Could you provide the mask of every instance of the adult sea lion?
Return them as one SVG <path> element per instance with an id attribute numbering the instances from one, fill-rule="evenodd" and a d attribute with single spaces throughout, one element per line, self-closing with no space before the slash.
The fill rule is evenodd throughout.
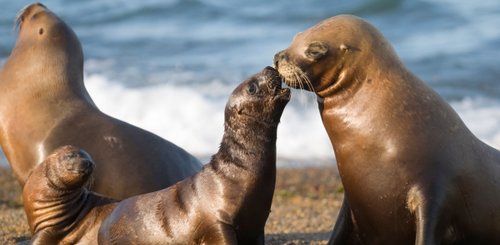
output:
<path id="1" fill-rule="evenodd" d="M 275 185 L 276 171 L 276 147 L 277 127 L 282 113 L 290 97 L 290 89 L 281 89 L 281 81 L 276 71 L 269 67 L 240 84 L 233 92 L 226 105 L 224 135 L 219 150 L 199 173 L 164 190 L 134 197 L 121 201 L 111 214 L 102 223 L 98 236 L 99 244 L 264 244 L 264 226 L 269 214 Z"/>
<path id="2" fill-rule="evenodd" d="M 322 120 L 331 141 L 336 157 L 340 175 L 345 189 L 345 198 L 329 243 L 338 244 L 500 244 L 500 152 L 477 139 L 467 128 L 457 114 L 442 98 L 408 70 L 400 61 L 388 41 L 370 24 L 356 17 L 341 15 L 326 20 L 296 36 L 288 48 L 276 54 L 274 60 L 276 67 L 288 85 L 316 92 Z"/>
<path id="3" fill-rule="evenodd" d="M 88 151 L 93 157 L 96 163 L 95 179 L 92 190 L 105 195 L 120 199 L 134 195 L 158 190 L 171 185 L 201 170 L 201 163 L 191 155 L 177 146 L 151 133 L 111 117 L 101 112 L 94 104 L 84 86 L 83 79 L 83 55 L 80 43 L 72 29 L 53 13 L 40 3 L 27 6 L 18 16 L 19 34 L 15 47 L 0 73 L 0 143 L 13 171 L 19 182 L 23 185 L 30 170 L 56 148 L 63 145 L 77 145 Z"/>
<path id="4" fill-rule="evenodd" d="M 64 146 L 57 149 L 40 164 L 34 168 L 27 180 L 23 190 L 23 201 L 32 236 L 31 244 L 97 244 L 97 232 L 102 221 L 116 205 L 115 200 L 99 196 L 87 190 L 95 165 L 91 158 L 85 151 L 73 146 Z"/>

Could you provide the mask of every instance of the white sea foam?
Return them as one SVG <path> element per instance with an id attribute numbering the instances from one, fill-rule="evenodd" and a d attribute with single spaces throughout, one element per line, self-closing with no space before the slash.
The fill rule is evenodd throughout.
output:
<path id="1" fill-rule="evenodd" d="M 193 87 L 187 87 L 164 84 L 138 88 L 126 88 L 120 84 L 112 82 L 99 75 L 87 75 L 86 80 L 86 85 L 94 101 L 103 112 L 153 132 L 182 147 L 193 154 L 201 158 L 205 158 L 217 152 L 223 134 L 224 108 L 228 97 L 235 87 L 231 85 L 225 85 L 215 82 L 204 85 L 197 85 Z M 279 125 L 277 148 L 279 158 L 299 161 L 303 160 L 313 164 L 333 158 L 332 149 L 318 113 L 316 103 L 303 104 L 301 105 L 293 105 L 286 108 Z M 296 97 L 304 99 L 302 95 Z"/>
<path id="2" fill-rule="evenodd" d="M 467 98 L 459 102 L 452 102 L 451 104 L 454 109 L 458 112 L 460 116 L 469 128 L 475 135 L 486 143 L 500 150 L 500 101 L 496 100 L 481 98 Z"/>
<path id="3" fill-rule="evenodd" d="M 119 83 L 111 81 L 102 75 L 86 75 L 86 85 L 94 101 L 101 110 L 110 115 L 150 131 L 163 137 L 180 146 L 200 158 L 205 160 L 217 151 L 223 132 L 223 113 L 226 101 L 230 93 L 234 89 L 234 85 L 224 85 L 216 81 L 195 87 L 166 84 L 135 88 L 128 88 Z M 277 151 L 281 166 L 286 165 L 298 166 L 327 164 L 334 161 L 332 148 L 321 121 L 316 104 L 313 96 L 302 95 L 295 90 L 291 104 L 285 109 L 278 131 Z M 468 98 L 451 104 L 474 134 L 482 140 L 495 148 L 500 149 L 500 101 L 491 99 L 479 98 Z M 6 162 L 1 158 L 0 162 Z"/>
<path id="4" fill-rule="evenodd" d="M 360 1 L 348 1 L 339 5 L 319 3 L 315 7 L 299 8 L 284 1 L 270 5 L 266 0 L 236 6 L 230 1 L 177 2 L 139 1 L 112 9 L 105 3 L 90 1 L 74 1 L 62 4 L 53 2 L 49 8 L 58 13 L 72 26 L 82 42 L 87 59 L 85 65 L 87 73 L 86 84 L 94 100 L 104 112 L 153 132 L 177 144 L 201 158 L 209 156 L 217 150 L 222 135 L 224 106 L 233 86 L 217 80 L 235 81 L 246 74 L 250 74 L 269 64 L 275 52 L 289 45 L 293 35 L 329 16 L 347 12 L 367 3 Z M 361 16 L 373 22 L 389 39 L 405 63 L 426 81 L 439 86 L 451 98 L 469 98 L 451 103 L 472 131 L 485 142 L 500 149 L 500 101 L 495 80 L 498 76 L 497 62 L 500 31 L 498 27 L 499 0 L 467 1 L 439 0 L 418 0 L 387 6 L 383 0 Z M 286 108 L 278 132 L 278 156 L 298 164 L 313 164 L 334 159 L 332 150 L 319 116 L 313 96 L 306 105 L 300 105 L 301 93 L 294 93 L 293 102 Z M 4 8 L 0 9 L 0 66 L 9 54 L 16 36 L 12 29 L 12 20 L 16 12 L 29 1 L 4 1 Z M 286 15 L 277 14 L 281 9 L 287 9 Z M 220 64 L 229 69 L 219 72 Z M 214 80 L 206 84 L 198 83 L 210 79 Z M 5 161 L 0 151 L 0 164 Z M 482 94 L 493 99 L 480 98 Z M 139 80 L 149 84 L 135 83 Z"/>
<path id="5" fill-rule="evenodd" d="M 151 131 L 173 142 L 200 157 L 209 156 L 217 151 L 223 132 L 223 112 L 226 101 L 234 86 L 220 84 L 216 82 L 194 88 L 164 84 L 152 87 L 132 88 L 126 88 L 118 83 L 114 83 L 99 75 L 89 75 L 86 79 L 87 86 L 96 104 L 106 113 Z M 333 152 L 319 115 L 315 101 L 303 104 L 293 100 L 283 114 L 278 131 L 277 149 L 279 158 L 303 161 L 313 165 L 317 161 L 333 159 Z M 487 143 L 500 149 L 500 102 L 495 100 L 467 98 L 461 101 L 451 103 L 474 134 Z M 294 92 L 294 100 L 305 99 L 299 94 Z"/>

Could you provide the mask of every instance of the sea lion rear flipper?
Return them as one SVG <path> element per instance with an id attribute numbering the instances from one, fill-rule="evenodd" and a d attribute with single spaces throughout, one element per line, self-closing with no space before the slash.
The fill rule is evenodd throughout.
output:
<path id="1" fill-rule="evenodd" d="M 42 230 L 42 231 L 36 233 L 32 236 L 30 244 L 33 245 L 42 245 L 51 244 L 55 244 L 58 243 L 51 238 L 54 236 L 48 235 L 46 230 Z"/>

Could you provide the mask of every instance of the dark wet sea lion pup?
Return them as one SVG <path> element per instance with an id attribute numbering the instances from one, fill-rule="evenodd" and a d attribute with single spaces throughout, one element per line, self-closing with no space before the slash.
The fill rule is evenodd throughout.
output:
<path id="1" fill-rule="evenodd" d="M 201 163 L 191 155 L 177 146 L 151 133 L 111 117 L 101 112 L 94 104 L 84 86 L 83 79 L 83 54 L 79 40 L 70 27 L 42 4 L 32 4 L 23 9 L 18 17 L 19 25 L 19 35 L 15 46 L 0 73 L 0 143 L 14 173 L 21 184 L 25 182 L 28 174 L 33 167 L 44 160 L 50 152 L 62 145 L 76 145 L 83 148 L 91 154 L 96 163 L 95 180 L 91 190 L 119 199 L 164 188 L 195 173 L 201 169 Z"/>
<path id="2" fill-rule="evenodd" d="M 288 48 L 276 54 L 274 64 L 288 85 L 313 91 L 317 94 L 320 113 L 335 152 L 340 175 L 345 189 L 345 198 L 329 243 L 338 244 L 500 244 L 500 152 L 477 139 L 467 128 L 457 114 L 441 97 L 404 67 L 388 42 L 372 25 L 356 17 L 341 15 L 326 20 L 296 36 Z"/>
<path id="3" fill-rule="evenodd" d="M 95 166 L 94 162 L 86 152 L 74 146 L 64 146 L 57 149 L 51 154 L 42 163 L 35 167 L 28 178 L 23 190 L 23 201 L 32 235 L 32 244 L 97 244 L 97 232 L 103 219 L 108 215 L 115 205 L 115 200 L 103 197 L 88 191 L 87 187 L 91 181 L 91 176 Z"/>
<path id="4" fill-rule="evenodd" d="M 276 169 L 276 146 L 277 128 L 282 112 L 290 97 L 290 89 L 281 89 L 281 81 L 276 70 L 267 67 L 260 73 L 246 80 L 235 89 L 228 101 L 225 111 L 225 127 L 223 139 L 219 150 L 199 173 L 164 190 L 134 197 L 121 201 L 107 219 L 103 222 L 99 232 L 99 244 L 264 244 L 264 226 L 269 214 L 275 185 Z"/>

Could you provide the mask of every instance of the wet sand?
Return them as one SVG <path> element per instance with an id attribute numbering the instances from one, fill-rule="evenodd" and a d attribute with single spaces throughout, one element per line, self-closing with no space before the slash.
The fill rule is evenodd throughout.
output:
<path id="1" fill-rule="evenodd" d="M 278 168 L 277 183 L 271 213 L 266 226 L 266 244 L 326 244 L 335 219 L 342 200 L 343 190 L 335 165 L 330 167 L 300 168 Z M 30 235 L 20 196 L 21 189 L 9 170 L 0 166 L 0 244 L 16 244 L 28 240 Z"/>

